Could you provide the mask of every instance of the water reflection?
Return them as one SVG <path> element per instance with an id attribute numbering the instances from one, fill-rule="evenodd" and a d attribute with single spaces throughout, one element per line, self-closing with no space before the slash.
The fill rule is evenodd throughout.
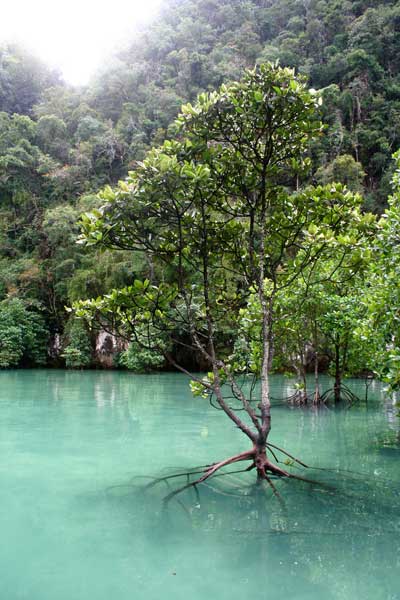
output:
<path id="1" fill-rule="evenodd" d="M 279 404 L 274 407 L 272 440 L 315 468 L 304 473 L 320 482 L 314 485 L 293 481 L 275 481 L 281 500 L 277 499 L 268 486 L 255 485 L 253 473 L 217 477 L 195 490 L 187 490 L 164 507 L 163 498 L 169 489 L 163 484 L 144 489 L 147 479 L 217 460 L 248 448 L 246 440 L 227 420 L 201 399 L 191 397 L 186 379 L 177 375 L 136 376 L 126 373 L 36 371 L 0 372 L 0 485 L 2 492 L 0 523 L 4 543 L 0 545 L 0 597 L 9 600 L 88 600 L 171 598 L 201 600 L 208 597 L 235 600 L 249 595 L 256 600 L 326 600 L 398 600 L 400 585 L 400 517 L 399 422 L 396 408 L 375 383 L 370 388 L 368 404 L 339 408 L 301 409 Z M 280 378 L 273 378 L 274 396 L 290 395 L 292 384 Z M 351 389 L 363 396 L 364 382 L 354 381 Z"/>
<path id="2" fill-rule="evenodd" d="M 278 502 L 267 486 L 247 482 L 240 476 L 215 478 L 212 485 L 202 485 L 198 496 L 193 490 L 186 492 L 172 504 L 159 512 L 160 496 L 153 487 L 144 494 L 150 511 L 140 516 L 145 519 L 141 526 L 152 533 L 145 550 L 150 552 L 155 539 L 172 553 L 185 539 L 190 540 L 188 552 L 192 551 L 192 544 L 214 554 L 213 566 L 203 559 L 192 566 L 192 570 L 204 568 L 204 561 L 219 580 L 215 581 L 216 590 L 223 594 L 229 578 L 239 584 L 240 590 L 264 597 L 259 588 L 260 581 L 267 598 L 396 598 L 399 579 L 400 542 L 399 483 L 380 477 L 373 477 L 371 481 L 356 473 L 319 472 L 318 477 L 325 485 L 310 486 L 300 482 L 280 482 L 280 491 L 283 502 Z M 112 505 L 117 500 L 121 507 L 130 506 L 139 492 L 133 489 L 130 493 L 114 496 L 109 500 Z M 131 527 L 138 528 L 135 514 Z"/>

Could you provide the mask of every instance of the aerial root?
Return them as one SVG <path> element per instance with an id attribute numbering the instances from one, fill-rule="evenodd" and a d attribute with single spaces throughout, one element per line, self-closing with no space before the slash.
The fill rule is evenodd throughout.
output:
<path id="1" fill-rule="evenodd" d="M 305 468 L 311 467 L 282 448 L 267 441 L 263 449 L 255 446 L 250 450 L 234 455 L 221 461 L 195 467 L 188 471 L 183 471 L 160 477 L 143 476 L 139 476 L 133 479 L 140 478 L 150 479 L 152 480 L 143 487 L 145 491 L 162 483 L 166 486 L 168 494 L 164 498 L 164 502 L 167 503 L 174 497 L 184 490 L 193 487 L 195 491 L 197 499 L 199 499 L 198 485 L 205 482 L 213 476 L 219 477 L 233 475 L 231 474 L 249 472 L 253 470 L 257 470 L 257 477 L 259 481 L 265 480 L 271 488 L 275 496 L 281 501 L 280 496 L 272 479 L 280 478 L 293 479 L 313 484 L 323 485 L 320 482 L 303 477 L 278 466 L 280 453 L 287 457 L 290 461 L 286 460 L 285 463 L 293 467 L 295 462 Z M 217 473 L 222 468 L 229 465 L 250 460 L 250 464 L 244 468 L 232 471 Z M 180 478 L 186 478 L 186 484 L 176 489 L 171 489 L 171 480 Z M 267 456 L 267 450 L 273 458 L 275 462 L 271 462 Z M 195 475 L 199 477 L 191 482 L 191 477 Z"/>
<path id="2" fill-rule="evenodd" d="M 342 383 L 340 387 L 340 400 L 348 403 L 351 405 L 362 400 L 355 394 L 344 384 Z M 325 403 L 335 399 L 335 388 L 330 388 L 323 393 L 320 397 L 321 402 Z"/>
<path id="3" fill-rule="evenodd" d="M 208 466 L 202 471 L 202 475 L 194 481 L 190 482 L 167 495 L 164 499 L 164 502 L 169 502 L 173 497 L 186 489 L 191 487 L 195 487 L 199 484 L 204 482 L 210 477 L 216 473 L 221 468 L 240 461 L 248 460 L 254 457 L 254 450 L 250 450 L 233 456 L 220 462 L 214 463 Z"/>
<path id="4" fill-rule="evenodd" d="M 309 405 L 314 407 L 323 406 L 335 399 L 335 388 L 331 388 L 322 393 L 317 390 L 311 392 L 307 392 L 303 390 L 297 390 L 292 394 L 281 400 L 290 404 L 301 406 Z M 360 402 L 360 397 L 353 393 L 349 387 L 342 383 L 340 386 L 340 400 L 352 405 L 355 403 Z"/>
<path id="5" fill-rule="evenodd" d="M 272 448 L 282 453 L 295 462 L 306 468 L 309 468 L 307 464 L 306 464 L 296 457 L 292 455 L 285 450 L 269 442 L 267 442 L 267 447 L 270 451 L 274 457 L 277 462 L 279 462 L 275 454 L 272 450 Z"/>
<path id="6" fill-rule="evenodd" d="M 193 481 L 187 480 L 186 484 L 172 491 L 164 498 L 164 502 L 167 503 L 178 494 L 189 488 L 193 487 L 197 491 L 197 486 L 202 483 L 206 482 L 209 478 L 213 476 L 222 468 L 235 463 L 245 461 L 251 461 L 248 467 L 239 472 L 247 472 L 257 468 L 257 474 L 259 479 L 264 479 L 271 487 L 275 496 L 279 496 L 278 492 L 271 478 L 271 477 L 295 479 L 309 483 L 315 484 L 316 482 L 287 471 L 267 459 L 265 453 L 261 457 L 254 448 L 250 450 L 230 457 L 224 460 L 205 466 L 201 471 L 197 470 L 193 470 L 188 474 L 202 474 L 198 478 Z M 277 446 L 271 444 L 267 444 L 267 448 L 269 448 L 276 461 L 279 462 L 275 454 L 269 446 L 289 457 L 293 461 L 307 468 L 306 464 Z M 187 475 L 186 472 L 152 481 L 150 486 L 169 478 Z"/>

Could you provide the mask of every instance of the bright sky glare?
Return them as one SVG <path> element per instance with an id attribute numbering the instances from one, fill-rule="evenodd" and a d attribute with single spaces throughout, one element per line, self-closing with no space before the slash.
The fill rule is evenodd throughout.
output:
<path id="1" fill-rule="evenodd" d="M 14 41 L 20 43 L 52 67 L 57 67 L 67 82 L 78 85 L 87 83 L 96 70 L 102 67 L 110 56 L 111 52 L 133 36 L 135 27 L 148 20 L 155 14 L 162 0 L 10 0 L 1 0 L 0 5 L 0 43 Z"/>

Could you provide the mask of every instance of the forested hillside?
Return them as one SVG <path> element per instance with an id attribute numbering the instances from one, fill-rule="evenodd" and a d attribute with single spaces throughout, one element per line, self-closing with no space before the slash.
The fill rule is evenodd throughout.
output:
<path id="1" fill-rule="evenodd" d="M 169 135 L 168 128 L 184 102 L 193 101 L 199 92 L 216 88 L 223 82 L 241 79 L 244 69 L 263 62 L 279 60 L 281 65 L 294 67 L 309 78 L 309 85 L 322 91 L 321 117 L 327 128 L 311 149 L 313 168 L 306 180 L 299 172 L 298 185 L 339 181 L 364 194 L 364 207 L 379 213 L 386 207 L 394 165 L 391 156 L 400 146 L 400 2 L 363 0 L 167 0 L 159 17 L 133 40 L 129 48 L 112 58 L 87 88 L 75 89 L 63 83 L 58 75 L 16 46 L 1 47 L 0 53 L 0 366 L 38 364 L 48 361 L 47 344 L 58 333 L 62 338 L 62 351 L 69 365 L 89 365 L 92 361 L 91 337 L 81 322 L 69 319 L 65 307 L 78 299 L 98 296 L 113 288 L 129 284 L 137 277 L 152 275 L 152 267 L 146 256 L 119 251 L 102 253 L 77 245 L 79 214 L 102 203 L 95 194 L 106 185 L 113 185 L 139 162 L 150 147 L 159 144 Z"/>

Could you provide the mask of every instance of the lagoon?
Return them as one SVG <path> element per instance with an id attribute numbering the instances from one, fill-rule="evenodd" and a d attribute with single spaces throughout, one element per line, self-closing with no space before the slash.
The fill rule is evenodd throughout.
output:
<path id="1" fill-rule="evenodd" d="M 368 404 L 314 410 L 277 403 L 273 410 L 273 428 L 270 439 L 315 468 L 302 473 L 316 481 L 315 485 L 294 481 L 276 481 L 281 500 L 266 487 L 255 485 L 253 473 L 219 477 L 198 488 L 185 491 L 164 507 L 163 499 L 169 490 L 164 482 L 146 489 L 153 478 L 221 459 L 248 448 L 247 441 L 224 416 L 202 399 L 192 397 L 186 377 L 176 374 L 136 375 L 126 372 L 31 370 L 0 371 L 0 598 L 6 600 L 171 600 L 234 600 L 250 596 L 255 600 L 351 600 L 400 600 L 400 420 L 396 406 L 376 382 L 370 387 Z M 279 376 L 273 377 L 273 396 L 288 396 L 291 384 Z M 364 381 L 351 381 L 352 389 L 364 398 Z"/>

